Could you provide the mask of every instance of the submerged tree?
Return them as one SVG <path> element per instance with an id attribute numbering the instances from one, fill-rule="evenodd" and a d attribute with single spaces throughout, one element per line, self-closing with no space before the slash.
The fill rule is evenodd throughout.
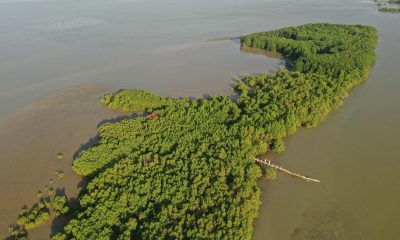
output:
<path id="1" fill-rule="evenodd" d="M 13 240 L 27 240 L 28 233 L 27 232 L 24 228 L 18 225 L 12 225 L 9 227 L 9 231 L 10 235 L 8 239 Z"/>
<path id="2" fill-rule="evenodd" d="M 69 207 L 68 198 L 64 195 L 62 196 L 55 196 L 53 202 L 52 201 L 53 209 L 56 217 L 57 216 L 63 215 L 65 214 L 69 211 Z"/>

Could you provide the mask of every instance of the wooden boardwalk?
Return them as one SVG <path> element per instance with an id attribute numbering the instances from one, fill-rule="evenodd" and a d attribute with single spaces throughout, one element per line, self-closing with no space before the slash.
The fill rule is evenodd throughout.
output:
<path id="1" fill-rule="evenodd" d="M 311 182 L 320 183 L 320 180 L 316 179 L 293 172 L 283 168 L 283 167 L 276 165 L 271 163 L 270 160 L 264 160 L 256 158 L 255 161 L 272 168 L 282 172 L 291 176 L 292 176 Z"/>

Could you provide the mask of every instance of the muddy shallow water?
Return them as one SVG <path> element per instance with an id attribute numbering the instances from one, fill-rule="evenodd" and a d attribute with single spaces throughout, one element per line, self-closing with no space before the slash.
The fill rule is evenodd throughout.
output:
<path id="1" fill-rule="evenodd" d="M 82 180 L 73 174 L 71 167 L 72 158 L 79 150 L 82 144 L 90 142 L 90 138 L 96 136 L 97 124 L 105 119 L 112 119 L 118 117 L 121 113 L 112 113 L 99 105 L 97 99 L 105 93 L 113 89 L 108 86 L 80 86 L 59 91 L 42 98 L 24 107 L 10 117 L 0 122 L 0 150 L 1 154 L 0 185 L 1 192 L 0 196 L 1 208 L 0 214 L 1 222 L 1 234 L 6 234 L 8 225 L 15 222 L 20 208 L 25 204 L 31 207 L 35 200 L 36 193 L 43 190 L 44 186 L 47 186 L 64 190 L 68 196 L 72 197 L 76 196 L 78 183 Z M 29 232 L 30 239 L 42 239 L 49 235 L 50 227 L 50 221 L 48 225 Z M 62 179 L 58 180 L 55 174 L 55 170 L 63 170 L 66 176 Z M 62 153 L 65 157 L 61 160 L 57 159 L 57 153 Z M 48 183 L 53 178 L 53 184 Z"/>
<path id="2" fill-rule="evenodd" d="M 266 240 L 313 239 L 398 239 L 400 222 L 400 209 L 399 150 L 400 94 L 400 44 L 400 15 L 379 13 L 374 4 L 368 1 L 346 0 L 223 0 L 219 1 L 165 0 L 117 0 L 113 1 L 99 0 L 21 1 L 0 0 L 0 218 L 0 238 L 6 237 L 8 225 L 15 222 L 18 210 L 26 203 L 29 207 L 35 200 L 35 195 L 53 178 L 55 187 L 65 188 L 68 195 L 74 197 L 80 178 L 71 173 L 72 156 L 96 134 L 96 127 L 102 120 L 118 117 L 118 113 L 109 112 L 97 103 L 98 97 L 121 88 L 137 88 L 151 90 L 165 96 L 202 96 L 206 94 L 228 94 L 232 78 L 240 74 L 263 72 L 277 68 L 283 61 L 240 48 L 237 41 L 206 41 L 212 39 L 243 35 L 247 33 L 312 22 L 357 23 L 376 26 L 379 31 L 378 59 L 368 80 L 352 92 L 342 108 L 332 114 L 316 128 L 309 130 L 302 129 L 294 136 L 288 139 L 287 150 L 274 158 L 279 164 L 321 180 L 322 184 L 310 184 L 282 175 L 272 182 L 259 182 L 263 192 L 259 218 L 255 222 L 254 239 Z M 47 239 L 51 231 L 50 223 L 29 233 L 30 239 Z M 65 178 L 57 181 L 54 172 L 58 169 L 65 170 Z M 66 157 L 61 161 L 55 157 L 61 151 Z"/>

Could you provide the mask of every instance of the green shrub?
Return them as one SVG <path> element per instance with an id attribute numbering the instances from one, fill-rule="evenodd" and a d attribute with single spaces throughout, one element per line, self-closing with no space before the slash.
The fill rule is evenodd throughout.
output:
<path id="1" fill-rule="evenodd" d="M 65 214 L 69 211 L 68 200 L 66 196 L 55 196 L 53 201 L 52 203 L 54 211 L 56 216 L 59 216 Z"/>
<path id="2" fill-rule="evenodd" d="M 149 108 L 154 108 L 159 107 L 163 105 L 168 104 L 168 100 L 148 91 L 138 90 L 122 90 L 113 95 L 109 94 L 105 95 L 104 97 L 100 99 L 100 102 L 108 107 L 113 110 L 118 109 L 123 111 L 132 112 L 143 111 Z"/>
<path id="3" fill-rule="evenodd" d="M 277 178 L 277 171 L 275 169 L 271 168 L 267 168 L 265 172 L 265 178 L 271 180 L 273 180 Z"/>
<path id="4" fill-rule="evenodd" d="M 8 239 L 13 240 L 27 240 L 28 233 L 27 232 L 23 227 L 17 225 L 13 225 L 9 227 L 9 232 L 10 234 Z"/>
<path id="5" fill-rule="evenodd" d="M 17 222 L 18 225 L 23 227 L 28 230 L 37 227 L 48 220 L 50 216 L 49 207 L 49 203 L 47 202 L 43 199 L 35 205 L 29 210 L 25 208 L 21 209 Z"/>

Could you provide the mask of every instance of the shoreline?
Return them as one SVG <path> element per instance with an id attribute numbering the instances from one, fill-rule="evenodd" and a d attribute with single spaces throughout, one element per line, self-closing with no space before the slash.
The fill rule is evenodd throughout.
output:
<path id="1" fill-rule="evenodd" d="M 54 91 L 48 95 L 42 97 L 0 120 L 0 150 L 2 154 L 0 174 L 2 194 L 0 196 L 0 202 L 3 207 L 0 215 L 2 219 L 0 226 L 0 235 L 1 239 L 8 236 L 8 226 L 15 223 L 18 216 L 18 212 L 23 205 L 31 206 L 35 201 L 35 194 L 49 183 L 50 178 L 54 179 L 53 189 L 63 189 L 69 198 L 75 198 L 77 193 L 77 186 L 81 181 L 81 177 L 75 174 L 71 167 L 73 157 L 79 149 L 97 134 L 97 126 L 100 122 L 117 117 L 124 114 L 109 111 L 99 105 L 97 99 L 114 88 L 106 85 L 81 85 L 73 87 L 69 87 Z M 41 239 L 50 233 L 53 226 L 52 219 L 41 226 L 30 231 L 29 239 Z M 63 170 L 66 176 L 58 181 L 54 172 L 59 169 Z M 57 159 L 57 152 L 62 152 L 65 157 L 61 160 Z"/>
<path id="2" fill-rule="evenodd" d="M 0 204 L 8 207 L 3 209 L 0 216 L 3 220 L 0 226 L 0 239 L 8 237 L 8 227 L 16 222 L 19 210 L 25 205 L 29 207 L 37 201 L 35 197 L 38 191 L 43 191 L 43 187 L 48 186 L 50 177 L 54 180 L 53 188 L 64 190 L 68 198 L 75 200 L 78 192 L 78 188 L 82 182 L 82 177 L 76 174 L 72 168 L 72 162 L 79 152 L 88 148 L 97 141 L 98 134 L 97 130 L 99 126 L 107 122 L 114 122 L 137 114 L 133 112 L 125 112 L 118 110 L 111 110 L 99 102 L 99 99 L 108 93 L 118 91 L 116 87 L 106 84 L 83 84 L 70 87 L 65 87 L 55 90 L 16 110 L 0 120 L 0 150 L 3 155 L 2 162 L 4 173 L 0 168 L 1 189 L 9 189 L 0 195 Z M 29 230 L 29 240 L 41 239 L 63 228 L 62 219 L 55 221 L 53 217 L 36 228 Z M 204 93 L 201 98 L 206 98 L 213 95 L 224 95 L 229 96 L 233 94 L 228 85 L 225 90 L 214 93 Z M 58 181 L 54 172 L 58 169 L 63 170 L 66 176 Z M 57 155 L 60 151 L 63 155 L 63 159 L 57 159 Z M 183 98 L 177 96 L 173 98 Z"/>

